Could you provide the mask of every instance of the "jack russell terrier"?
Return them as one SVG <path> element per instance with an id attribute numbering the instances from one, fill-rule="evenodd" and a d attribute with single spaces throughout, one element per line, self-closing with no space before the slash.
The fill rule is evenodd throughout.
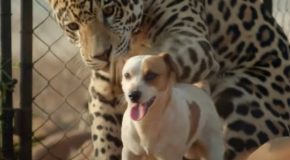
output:
<path id="1" fill-rule="evenodd" d="M 124 92 L 128 106 L 124 114 L 122 125 L 121 135 L 124 146 L 122 152 L 122 160 L 139 160 L 143 157 L 160 160 L 182 160 L 184 156 L 188 158 L 198 158 L 196 157 L 206 158 L 209 160 L 223 160 L 223 152 L 222 123 L 215 109 L 215 106 L 209 95 L 201 89 L 189 84 L 176 83 L 175 66 L 167 53 L 154 56 L 148 55 L 135 56 L 128 59 L 124 66 L 122 73 L 122 88 Z"/>

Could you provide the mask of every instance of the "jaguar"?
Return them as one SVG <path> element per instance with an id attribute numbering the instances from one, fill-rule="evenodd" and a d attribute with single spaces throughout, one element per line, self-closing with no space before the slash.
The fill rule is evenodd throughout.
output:
<path id="1" fill-rule="evenodd" d="M 94 158 L 98 160 L 120 160 L 122 145 L 120 138 L 120 129 L 123 113 L 126 105 L 120 85 L 120 72 L 124 63 L 128 57 L 140 54 L 158 54 L 162 52 L 167 52 L 175 64 L 179 82 L 192 83 L 207 81 L 211 95 L 215 103 L 217 111 L 223 123 L 223 130 L 225 146 L 224 160 L 235 160 L 246 159 L 249 154 L 264 143 L 276 137 L 289 136 L 290 130 L 290 75 L 289 44 L 284 32 L 261 0 L 184 0 L 180 1 L 174 0 L 48 0 L 58 23 L 70 40 L 80 48 L 80 53 L 85 63 L 92 71 L 89 89 L 90 94 L 89 111 L 92 118 L 91 132 L 94 149 Z"/>

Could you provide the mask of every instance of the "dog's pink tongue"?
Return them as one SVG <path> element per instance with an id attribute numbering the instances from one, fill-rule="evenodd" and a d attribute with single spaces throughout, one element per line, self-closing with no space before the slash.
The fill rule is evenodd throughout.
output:
<path id="1" fill-rule="evenodd" d="M 138 121 L 142 119 L 145 115 L 147 111 L 146 110 L 146 106 L 144 105 L 138 104 L 136 103 L 135 102 L 131 108 L 131 118 L 136 121 Z"/>

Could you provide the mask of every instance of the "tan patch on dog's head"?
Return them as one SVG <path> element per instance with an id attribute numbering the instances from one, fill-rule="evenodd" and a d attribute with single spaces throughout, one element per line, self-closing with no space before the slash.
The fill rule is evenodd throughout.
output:
<path id="1" fill-rule="evenodd" d="M 171 76 L 174 75 L 174 70 L 173 72 L 172 68 L 168 62 L 168 54 L 161 54 L 157 56 L 153 56 L 149 58 L 144 60 L 144 62 L 142 66 L 142 73 L 144 81 L 150 85 L 151 85 L 158 89 L 156 90 L 163 91 L 169 87 L 170 87 L 170 83 L 174 82 L 175 80 L 175 76 Z"/>
<path id="2" fill-rule="evenodd" d="M 188 103 L 188 105 L 190 112 L 191 127 L 189 136 L 187 142 L 189 142 L 192 137 L 196 132 L 197 130 L 200 117 L 200 109 L 198 105 L 197 106 L 196 102 L 190 102 L 192 103 Z"/>
<path id="3" fill-rule="evenodd" d="M 153 56 L 146 59 L 144 61 L 142 65 L 142 76 L 144 81 L 148 84 L 155 87 L 157 90 L 162 91 L 163 91 L 170 86 L 167 85 L 169 85 L 168 83 L 170 80 L 170 72 L 171 72 L 164 59 L 162 55 L 158 55 L 160 56 Z"/>

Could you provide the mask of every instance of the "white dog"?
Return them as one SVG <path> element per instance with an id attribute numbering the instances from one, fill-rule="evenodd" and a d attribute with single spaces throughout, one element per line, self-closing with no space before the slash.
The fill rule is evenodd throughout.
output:
<path id="1" fill-rule="evenodd" d="M 122 153 L 122 160 L 137 160 L 145 157 L 160 160 L 182 160 L 184 155 L 189 158 L 199 157 L 203 157 L 209 160 L 223 160 L 223 145 L 221 121 L 218 116 L 213 102 L 208 94 L 201 89 L 188 84 L 176 83 L 175 72 L 173 72 L 174 66 L 168 54 L 162 54 L 153 56 L 147 55 L 135 56 L 127 60 L 122 71 L 122 88 L 125 94 L 128 106 L 124 114 L 122 126 L 122 140 L 124 145 Z"/>

